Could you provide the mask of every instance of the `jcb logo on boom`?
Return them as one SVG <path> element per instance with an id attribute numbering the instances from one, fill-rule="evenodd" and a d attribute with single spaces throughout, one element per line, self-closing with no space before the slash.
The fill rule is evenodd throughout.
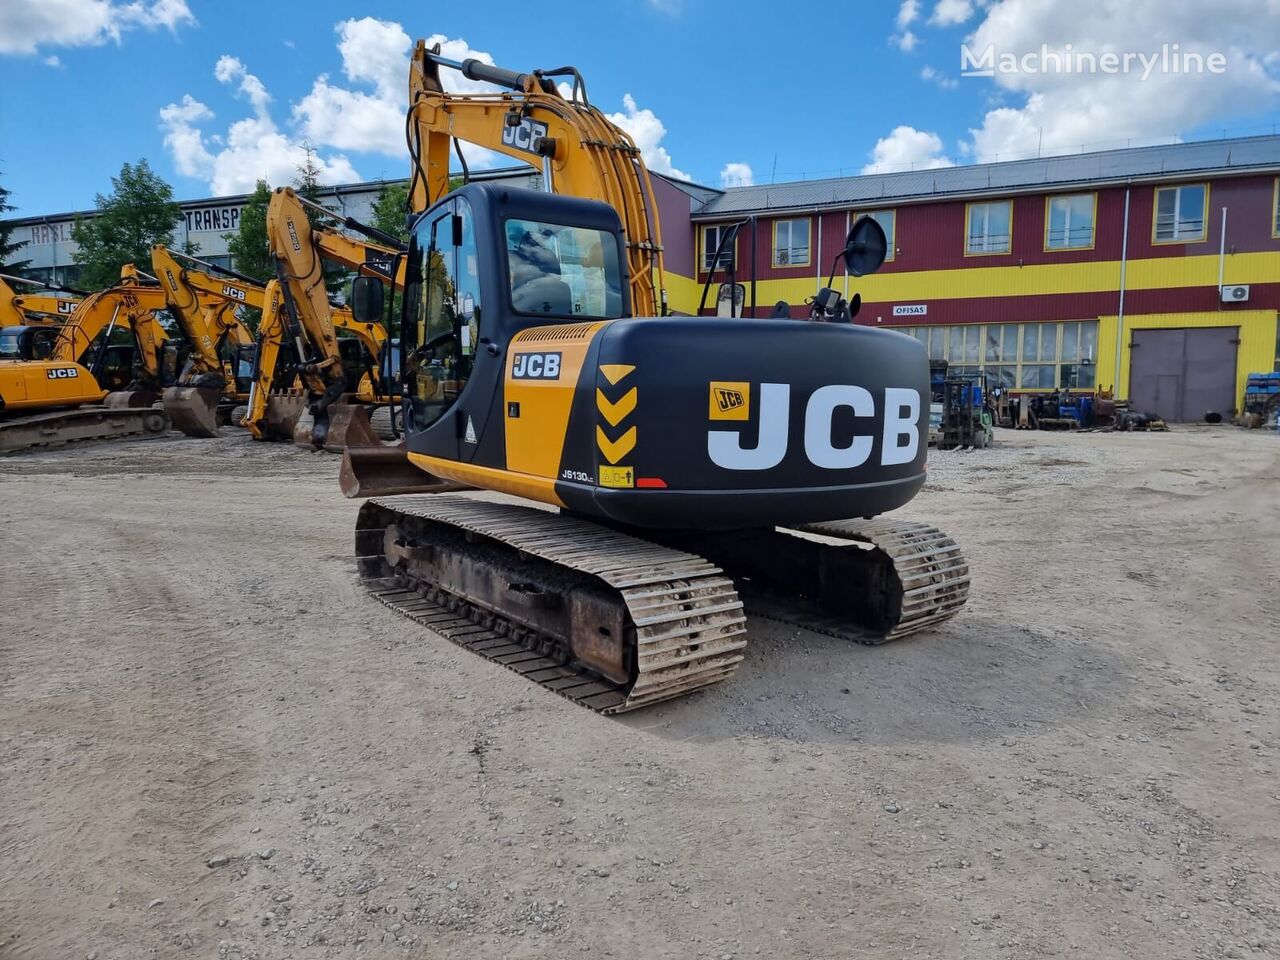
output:
<path id="1" fill-rule="evenodd" d="M 243 290 L 230 285 L 224 285 L 222 288 L 222 294 L 227 298 L 236 300 L 240 302 L 246 302 L 246 295 Z"/>
<path id="2" fill-rule="evenodd" d="M 826 385 L 815 390 L 806 403 L 804 422 L 804 453 L 815 467 L 836 470 L 860 467 L 870 459 L 874 447 L 875 435 L 855 434 L 847 446 L 836 446 L 832 439 L 833 420 L 838 409 L 847 408 L 858 418 L 877 418 L 876 401 L 867 389 L 853 385 Z M 708 454 L 716 465 L 727 470 L 754 471 L 771 469 L 782 463 L 788 450 L 791 391 L 790 384 L 762 383 L 759 396 L 759 434 L 756 446 L 744 449 L 739 430 L 708 430 Z M 879 463 L 883 466 L 911 463 L 919 452 L 921 397 L 915 389 L 885 388 Z"/>
<path id="3" fill-rule="evenodd" d="M 59 314 L 73 314 L 77 305 L 77 301 L 59 301 L 57 305 L 57 310 Z"/>
<path id="4" fill-rule="evenodd" d="M 78 370 L 73 367 L 69 368 L 48 368 L 46 371 L 47 378 L 52 380 L 63 379 L 70 379 L 78 377 Z"/>
<path id="5" fill-rule="evenodd" d="M 530 153 L 539 154 L 542 141 L 547 136 L 548 128 L 546 124 L 525 116 L 516 126 L 504 126 L 501 135 L 501 140 L 505 144 Z"/>

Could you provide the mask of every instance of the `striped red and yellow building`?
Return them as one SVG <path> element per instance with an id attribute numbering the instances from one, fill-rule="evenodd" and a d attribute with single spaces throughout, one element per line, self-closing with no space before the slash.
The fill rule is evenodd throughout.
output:
<path id="1" fill-rule="evenodd" d="M 1016 391 L 1110 388 L 1139 405 L 1161 405 L 1170 419 L 1199 419 L 1208 404 L 1225 414 L 1239 406 L 1247 373 L 1280 367 L 1276 320 L 1280 307 L 1280 136 L 1141 148 L 1027 161 L 713 191 L 665 179 L 659 185 L 670 302 L 676 312 L 696 313 L 710 267 L 715 266 L 705 313 L 715 312 L 715 296 L 731 265 L 744 290 L 744 313 L 752 315 L 752 251 L 754 246 L 755 315 L 767 316 L 779 299 L 789 302 L 794 316 L 808 315 L 804 302 L 828 277 L 851 224 L 865 213 L 880 221 L 890 242 L 890 256 L 879 273 L 858 279 L 836 272 L 836 287 L 863 296 L 858 322 L 903 331 L 924 340 L 932 356 L 966 372 L 984 369 L 994 383 Z M 735 222 L 741 226 L 719 265 L 714 262 L 720 238 Z"/>

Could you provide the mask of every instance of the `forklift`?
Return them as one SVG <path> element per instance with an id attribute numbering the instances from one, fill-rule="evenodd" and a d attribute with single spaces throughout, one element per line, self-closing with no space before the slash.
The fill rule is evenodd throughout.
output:
<path id="1" fill-rule="evenodd" d="M 988 401 L 989 397 L 986 373 L 979 373 L 971 377 L 947 377 L 942 383 L 942 411 L 938 449 L 943 450 L 962 448 L 982 449 L 994 442 L 993 421 Z"/>

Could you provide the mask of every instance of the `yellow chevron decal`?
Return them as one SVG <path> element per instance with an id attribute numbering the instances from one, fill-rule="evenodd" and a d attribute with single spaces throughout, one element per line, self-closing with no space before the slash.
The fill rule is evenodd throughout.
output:
<path id="1" fill-rule="evenodd" d="M 635 369 L 635 365 L 613 364 L 600 364 L 599 369 L 611 385 L 615 385 L 622 379 L 629 375 Z"/>
<path id="2" fill-rule="evenodd" d="M 634 411 L 637 405 L 638 393 L 638 388 L 633 387 L 615 403 L 608 400 L 603 391 L 597 388 L 596 395 L 597 406 L 600 413 L 611 426 L 616 427 L 629 415 Z"/>
<path id="3" fill-rule="evenodd" d="M 597 426 L 597 443 L 602 453 L 611 464 L 615 464 L 634 449 L 637 441 L 637 430 L 635 426 L 630 427 L 617 441 L 610 441 L 601 427 Z"/>

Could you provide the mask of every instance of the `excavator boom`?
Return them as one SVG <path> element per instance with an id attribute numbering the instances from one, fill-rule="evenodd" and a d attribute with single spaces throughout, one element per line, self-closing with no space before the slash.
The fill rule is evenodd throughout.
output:
<path id="1" fill-rule="evenodd" d="M 513 72 L 471 59 L 460 62 L 449 60 L 421 40 L 416 44 L 409 70 L 409 136 L 412 167 L 410 201 L 413 211 L 422 211 L 448 193 L 450 160 L 457 141 L 474 144 L 534 166 L 543 176 L 543 190 L 607 203 L 616 211 L 623 226 L 633 309 L 637 316 L 662 316 L 666 311 L 661 235 L 658 210 L 651 177 L 632 138 L 587 101 L 585 85 L 575 70 Z M 492 83 L 511 91 L 502 93 L 458 94 L 445 92 L 440 76 L 440 67 L 457 70 L 470 80 Z M 552 77 L 561 75 L 575 78 L 570 100 L 563 97 Z"/>

